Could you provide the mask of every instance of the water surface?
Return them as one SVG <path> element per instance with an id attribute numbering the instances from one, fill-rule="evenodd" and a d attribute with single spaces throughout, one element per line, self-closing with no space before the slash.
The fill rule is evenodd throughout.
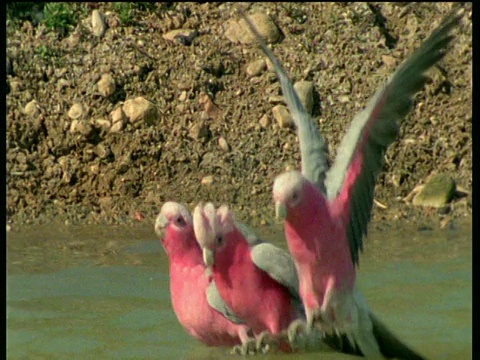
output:
<path id="1" fill-rule="evenodd" d="M 206 347 L 189 336 L 178 323 L 171 307 L 169 289 L 168 260 L 153 232 L 151 223 L 130 227 L 98 226 L 79 227 L 71 226 L 31 226 L 9 232 L 7 241 L 7 354 L 9 359 L 139 358 L 176 359 L 222 359 L 228 355 L 228 350 Z M 369 304 L 382 321 L 405 341 L 428 358 L 437 359 L 467 359 L 472 357 L 472 240 L 471 223 L 467 222 L 442 230 L 420 229 L 408 223 L 383 223 L 372 226 L 361 258 L 358 278 L 360 287 Z M 283 234 L 277 229 L 260 229 L 263 236 L 284 247 Z M 321 354 L 325 359 L 348 359 L 354 357 L 333 353 Z M 303 359 L 319 359 L 319 354 L 311 353 L 294 356 Z M 292 359 L 292 355 L 274 354 L 261 358 Z"/>

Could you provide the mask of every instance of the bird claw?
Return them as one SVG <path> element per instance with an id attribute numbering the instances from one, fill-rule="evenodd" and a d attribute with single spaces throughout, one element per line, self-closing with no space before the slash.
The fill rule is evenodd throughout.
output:
<path id="1" fill-rule="evenodd" d="M 244 356 L 249 355 L 264 354 L 271 350 L 273 344 L 276 342 L 274 337 L 268 332 L 264 330 L 256 339 L 252 338 L 248 338 L 242 345 L 235 346 L 230 353 Z"/>
<path id="2" fill-rule="evenodd" d="M 290 324 L 287 331 L 288 338 L 290 345 L 293 349 L 305 349 L 305 340 L 309 333 L 310 329 L 305 321 L 301 319 L 297 319 Z"/>

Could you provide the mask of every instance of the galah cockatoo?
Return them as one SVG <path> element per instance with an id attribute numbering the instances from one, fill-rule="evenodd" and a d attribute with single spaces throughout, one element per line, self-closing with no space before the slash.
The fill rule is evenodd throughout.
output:
<path id="1" fill-rule="evenodd" d="M 255 334 L 256 339 L 252 339 L 241 347 L 237 347 L 236 352 L 244 354 L 252 352 L 263 352 L 274 346 L 285 352 L 292 350 L 287 341 L 286 331 L 293 320 L 305 319 L 304 310 L 299 297 L 296 269 L 290 254 L 284 250 L 259 239 L 244 225 L 234 221 L 232 213 L 225 204 L 217 209 L 210 202 L 205 205 L 199 203 L 194 212 L 194 227 L 196 238 L 203 250 L 204 261 L 211 269 L 213 278 L 220 294 L 229 308 L 245 321 Z M 301 338 L 302 346 L 317 351 L 335 350 L 350 354 L 362 355 L 357 349 L 349 344 L 345 336 L 333 335 L 325 335 L 317 331 Z"/>
<path id="2" fill-rule="evenodd" d="M 170 287 L 172 306 L 179 321 L 189 334 L 209 346 L 232 346 L 244 343 L 250 338 L 250 330 L 239 317 L 234 314 L 222 300 L 211 278 L 203 261 L 202 252 L 195 237 L 191 213 L 185 206 L 174 202 L 166 202 L 162 207 L 161 211 L 156 220 L 155 231 L 159 237 L 170 261 Z"/>
<path id="3" fill-rule="evenodd" d="M 344 334 L 369 358 L 379 358 L 393 356 L 406 359 L 422 359 L 420 355 L 402 346 L 402 353 L 390 354 L 375 330 L 376 320 L 355 285 L 355 270 L 371 214 L 376 176 L 382 167 L 385 150 L 395 139 L 399 131 L 399 123 L 412 107 L 413 97 L 424 85 L 426 80 L 425 72 L 444 56 L 447 47 L 453 38 L 450 33 L 460 20 L 463 10 L 455 8 L 433 33 L 393 75 L 384 87 L 377 91 L 364 110 L 355 116 L 349 130 L 341 143 L 333 167 L 328 171 L 328 149 L 316 126 L 302 105 L 283 67 L 266 45 L 249 19 L 245 18 L 251 30 L 257 37 L 263 50 L 274 66 L 281 83 L 283 92 L 298 131 L 302 161 L 301 172 L 284 173 L 275 179 L 273 193 L 277 215 L 285 220 L 285 235 L 299 275 L 300 293 L 306 312 L 308 331 L 316 322 L 323 331 Z M 306 326 L 296 320 L 289 330 L 290 339 L 294 341 L 298 328 Z"/>

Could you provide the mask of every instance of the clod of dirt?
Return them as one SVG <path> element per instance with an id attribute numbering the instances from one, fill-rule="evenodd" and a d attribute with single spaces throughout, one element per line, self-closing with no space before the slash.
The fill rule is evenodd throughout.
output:
<path id="1" fill-rule="evenodd" d="M 123 110 L 126 116 L 132 124 L 136 124 L 142 122 L 144 122 L 148 124 L 152 124 L 156 122 L 158 114 L 156 109 L 153 103 L 144 98 L 140 96 L 136 98 L 125 101 L 123 106 Z"/>
<path id="2" fill-rule="evenodd" d="M 92 32 L 95 36 L 99 37 L 103 37 L 107 29 L 107 27 L 105 23 L 103 15 L 97 10 L 93 10 L 92 15 Z"/>
<path id="3" fill-rule="evenodd" d="M 272 108 L 272 113 L 281 128 L 291 127 L 295 126 L 292 118 L 291 115 L 286 107 L 282 105 L 276 105 L 276 106 Z"/>
<path id="4" fill-rule="evenodd" d="M 295 82 L 294 87 L 297 92 L 301 102 L 304 107 L 308 113 L 312 113 L 314 103 L 313 94 L 313 83 L 309 81 L 300 81 L 296 83 Z"/>
<path id="5" fill-rule="evenodd" d="M 112 95 L 115 91 L 116 90 L 116 86 L 115 81 L 112 75 L 108 74 L 103 74 L 97 85 L 98 92 L 104 97 L 108 97 Z"/>

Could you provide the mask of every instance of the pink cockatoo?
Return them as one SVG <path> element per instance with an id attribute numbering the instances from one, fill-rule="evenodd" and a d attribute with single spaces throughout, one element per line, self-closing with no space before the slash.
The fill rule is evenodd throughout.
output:
<path id="1" fill-rule="evenodd" d="M 204 207 L 201 203 L 194 209 L 194 229 L 196 238 L 203 250 L 204 262 L 211 267 L 212 276 L 221 296 L 230 309 L 242 319 L 253 331 L 257 337 L 256 341 L 251 339 L 256 351 L 260 351 L 270 341 L 275 339 L 269 335 L 279 335 L 282 331 L 287 329 L 291 322 L 302 317 L 301 301 L 298 297 L 298 280 L 293 262 L 287 252 L 268 243 L 257 243 L 255 238 L 250 238 L 237 227 L 227 206 L 222 206 L 217 211 L 211 203 L 207 203 Z M 285 343 L 280 349 L 286 350 Z"/>
<path id="2" fill-rule="evenodd" d="M 351 342 L 359 347 L 364 355 L 371 358 L 394 357 L 406 359 L 421 359 L 422 357 L 409 349 L 396 339 L 392 338 L 397 348 L 386 346 L 376 326 L 386 329 L 374 316 L 355 285 L 355 269 L 371 215 L 374 188 L 377 174 L 381 170 L 386 149 L 395 139 L 399 130 L 399 123 L 412 107 L 412 97 L 424 86 L 426 79 L 425 72 L 444 56 L 447 47 L 453 37 L 450 33 L 460 20 L 463 10 L 456 7 L 421 46 L 393 75 L 386 85 L 378 91 L 369 102 L 366 108 L 355 117 L 339 148 L 337 158 L 329 171 L 327 158 L 328 149 L 316 126 L 302 105 L 283 67 L 266 45 L 249 19 L 245 18 L 252 32 L 257 36 L 261 47 L 274 66 L 281 83 L 283 92 L 298 130 L 302 161 L 302 171 L 285 173 L 275 179 L 273 193 L 277 215 L 285 220 L 285 231 L 289 249 L 294 259 L 299 278 L 301 298 L 305 307 L 308 330 L 317 322 L 323 331 L 346 334 Z M 297 320 L 289 330 L 291 341 L 301 324 Z"/>
<path id="3" fill-rule="evenodd" d="M 305 319 L 304 309 L 299 297 L 297 273 L 291 256 L 284 250 L 259 239 L 244 225 L 234 221 L 232 213 L 225 204 L 217 210 L 210 202 L 205 205 L 199 203 L 194 212 L 194 228 L 196 237 L 203 250 L 204 262 L 211 268 L 213 277 L 222 298 L 231 310 L 244 320 L 256 335 L 256 339 L 251 339 L 241 347 L 237 347 L 236 352 L 243 354 L 254 352 L 263 352 L 272 345 L 283 351 L 292 351 L 291 347 L 286 340 L 286 331 L 293 320 Z M 328 335 L 315 331 L 300 339 L 303 348 L 318 351 L 340 351 L 348 354 L 361 355 L 357 348 L 349 344 L 345 336 L 336 334 Z"/>
<path id="4" fill-rule="evenodd" d="M 166 202 L 162 207 L 161 211 L 156 220 L 155 231 L 160 238 L 162 244 L 170 260 L 170 287 L 172 306 L 179 321 L 189 334 L 209 346 L 232 346 L 244 343 L 250 338 L 250 330 L 239 317 L 234 314 L 223 301 L 208 272 L 202 257 L 202 252 L 195 237 L 191 213 L 185 206 L 174 202 Z"/>

